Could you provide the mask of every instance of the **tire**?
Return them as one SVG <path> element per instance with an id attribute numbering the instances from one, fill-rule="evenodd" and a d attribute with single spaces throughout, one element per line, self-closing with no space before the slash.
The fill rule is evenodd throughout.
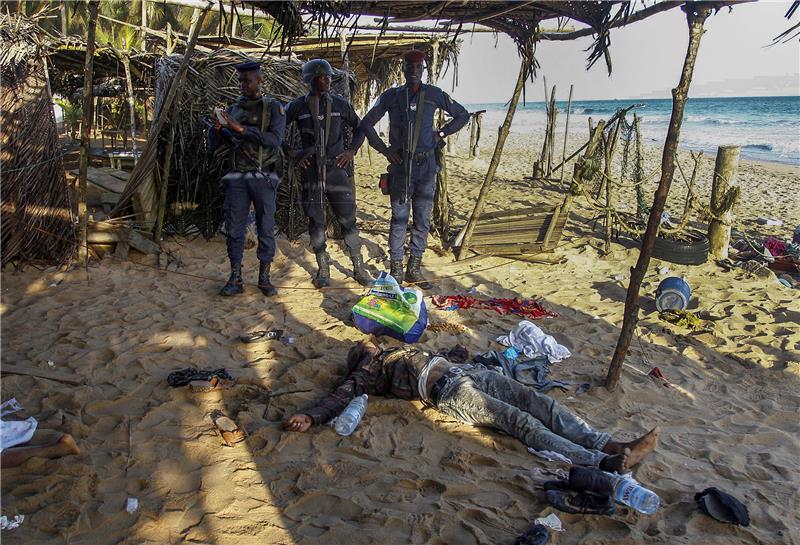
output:
<path id="1" fill-rule="evenodd" d="M 695 231 L 691 231 L 687 233 L 691 241 L 678 241 L 671 239 L 658 236 L 655 241 L 653 249 L 653 257 L 673 263 L 677 264 L 692 265 L 699 265 L 703 264 L 708 260 L 709 250 L 709 242 L 705 234 Z"/>

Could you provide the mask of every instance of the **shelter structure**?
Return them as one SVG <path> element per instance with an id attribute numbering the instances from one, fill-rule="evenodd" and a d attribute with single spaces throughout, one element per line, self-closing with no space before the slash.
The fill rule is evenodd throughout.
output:
<path id="1" fill-rule="evenodd" d="M 72 219 L 72 199 L 66 181 L 53 111 L 46 59 L 46 48 L 32 20 L 0 14 L 0 67 L 2 78 L 0 85 L 0 99 L 2 103 L 2 187 L 2 265 L 14 260 L 40 261 L 61 263 L 72 257 L 77 242 Z"/>

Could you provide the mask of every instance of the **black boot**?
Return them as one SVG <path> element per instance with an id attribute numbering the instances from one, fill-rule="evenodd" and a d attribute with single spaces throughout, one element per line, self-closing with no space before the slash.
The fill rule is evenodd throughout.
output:
<path id="1" fill-rule="evenodd" d="M 555 490 L 551 489 L 546 491 L 546 496 L 548 503 L 557 509 L 564 512 L 574 514 L 604 515 L 606 516 L 615 514 L 615 507 L 611 496 L 600 496 L 586 492 L 579 492 L 575 493 L 562 490 Z"/>
<path id="2" fill-rule="evenodd" d="M 243 293 L 243 281 L 241 273 L 241 262 L 231 262 L 231 272 L 228 280 L 225 286 L 220 290 L 219 294 L 223 296 L 231 296 Z"/>
<path id="3" fill-rule="evenodd" d="M 353 277 L 361 286 L 369 286 L 373 281 L 373 279 L 364 267 L 364 263 L 360 253 L 356 252 L 356 253 L 351 254 L 351 258 L 354 272 Z"/>
<path id="4" fill-rule="evenodd" d="M 394 277 L 397 282 L 402 285 L 404 278 L 404 271 L 403 264 L 402 260 L 391 260 L 390 265 L 390 273 L 392 277 Z"/>
<path id="5" fill-rule="evenodd" d="M 318 271 L 313 281 L 313 285 L 318 288 L 328 287 L 330 280 L 330 257 L 326 251 L 322 251 L 315 254 L 318 266 Z"/>
<path id="6" fill-rule="evenodd" d="M 421 272 L 420 268 L 422 260 L 421 256 L 412 256 L 409 257 L 406 273 L 406 278 L 409 284 L 415 284 L 418 288 L 426 290 L 431 288 L 433 286 L 426 281 Z"/>
<path id="7" fill-rule="evenodd" d="M 258 282 L 258 287 L 265 296 L 270 297 L 277 294 L 277 289 L 271 284 L 270 277 L 270 272 L 271 262 L 260 262 Z"/>

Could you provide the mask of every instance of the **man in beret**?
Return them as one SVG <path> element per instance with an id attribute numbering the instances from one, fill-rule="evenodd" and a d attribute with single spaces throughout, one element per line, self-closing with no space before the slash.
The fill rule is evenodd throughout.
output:
<path id="1" fill-rule="evenodd" d="M 470 119 L 466 109 L 437 87 L 421 83 L 425 52 L 413 50 L 403 56 L 403 72 L 407 83 L 383 92 L 375 105 L 363 118 L 361 128 L 372 147 L 384 155 L 390 162 L 388 169 L 392 215 L 389 238 L 390 272 L 401 283 L 404 279 L 425 289 L 430 287 L 422 275 L 420 268 L 430 229 L 438 166 L 435 155 L 436 147 L 442 145 L 444 138 L 460 130 Z M 389 146 L 385 144 L 373 127 L 388 111 L 389 117 Z M 409 213 L 413 205 L 413 217 L 408 264 L 404 275 L 403 269 L 404 249 Z M 442 109 L 452 117 L 451 121 L 437 130 L 434 126 L 434 114 L 437 109 Z"/>
<path id="2" fill-rule="evenodd" d="M 275 253 L 274 228 L 275 224 L 276 194 L 281 169 L 282 147 L 285 129 L 285 112 L 279 101 L 261 94 L 262 77 L 260 62 L 246 62 L 236 65 L 241 95 L 226 111 L 217 110 L 211 113 L 213 128 L 209 131 L 208 149 L 213 153 L 221 144 L 228 154 L 230 162 L 229 171 L 223 176 L 225 225 L 227 238 L 227 249 L 231 270 L 228 282 L 220 291 L 220 295 L 232 296 L 243 292 L 242 263 L 247 220 L 251 204 L 255 211 L 258 240 L 257 256 L 259 260 L 258 286 L 265 296 L 274 296 L 277 292 L 270 280 L 270 266 Z"/>
<path id="3" fill-rule="evenodd" d="M 330 279 L 330 257 L 326 250 L 326 197 L 330 204 L 330 208 L 342 226 L 344 242 L 352 261 L 354 279 L 362 285 L 369 285 L 372 279 L 365 269 L 361 253 L 361 243 L 356 223 L 356 208 L 354 182 L 347 170 L 352 164 L 354 155 L 365 139 L 358 127 L 360 120 L 352 106 L 343 98 L 330 92 L 333 69 L 325 59 L 312 59 L 305 63 L 302 70 L 303 80 L 309 88 L 309 93 L 294 100 L 287 106 L 287 123 L 298 122 L 301 149 L 291 149 L 285 144 L 288 156 L 297 162 L 302 171 L 302 199 L 304 210 L 309 219 L 310 244 L 316 256 L 318 270 L 313 282 L 318 289 L 328 286 Z M 350 127 L 354 133 L 349 147 L 345 148 L 344 127 Z"/>

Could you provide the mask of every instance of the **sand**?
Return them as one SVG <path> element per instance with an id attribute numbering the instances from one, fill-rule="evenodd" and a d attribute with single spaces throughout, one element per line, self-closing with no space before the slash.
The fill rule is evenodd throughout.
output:
<path id="1" fill-rule="evenodd" d="M 282 239 L 272 271 L 280 296 L 266 301 L 254 287 L 258 264 L 253 249 L 245 255 L 246 295 L 225 299 L 215 295 L 228 272 L 223 238 L 208 241 L 181 239 L 166 243 L 180 263 L 158 271 L 150 258 L 131 253 L 133 261 L 102 260 L 85 270 L 2 272 L 2 362 L 67 372 L 86 380 L 81 387 L 25 376 L 3 376 L 2 398 L 16 397 L 44 428 L 73 433 L 83 453 L 58 460 L 35 460 L 2 473 L 2 513 L 26 515 L 22 527 L 2 534 L 8 544 L 407 544 L 510 544 L 534 519 L 552 512 L 534 488 L 530 469 L 546 465 L 515 439 L 458 423 L 415 402 L 372 398 L 364 421 L 349 439 L 322 425 L 305 434 L 282 432 L 281 420 L 321 398 L 343 376 L 346 350 L 363 335 L 343 321 L 362 290 L 345 276 L 350 266 L 340 245 L 333 244 L 333 288 L 320 293 L 310 285 L 315 260 L 305 238 L 293 243 Z M 617 391 L 610 393 L 601 386 L 618 336 L 628 276 L 639 252 L 623 239 L 603 257 L 601 233 L 588 222 L 594 213 L 578 198 L 557 253 L 566 259 L 562 265 L 529 264 L 493 258 L 462 265 L 428 250 L 423 268 L 441 278 L 433 293 L 461 293 L 473 288 L 486 295 L 538 297 L 560 317 L 538 322 L 574 355 L 553 367 L 553 378 L 591 383 L 589 392 L 553 394 L 593 425 L 626 441 L 660 424 L 663 436 L 657 451 L 638 468 L 637 479 L 660 495 L 663 508 L 648 518 L 621 507 L 613 518 L 558 514 L 567 530 L 550 541 L 559 544 L 705 544 L 800 543 L 800 443 L 800 305 L 797 292 L 741 271 L 726 272 L 711 263 L 695 267 L 665 264 L 692 284 L 696 308 L 719 315 L 714 333 L 694 334 L 658 320 L 651 295 L 660 280 L 654 259 L 642 288 L 642 317 Z M 798 168 L 741 161 L 738 178 L 745 203 L 737 212 L 737 225 L 750 231 L 788 235 L 799 222 Z M 532 135 L 511 134 L 487 208 L 562 200 L 555 183 L 542 187 L 523 180 L 540 145 Z M 358 194 L 367 262 L 373 272 L 384 267 L 389 207 L 375 186 L 384 161 L 375 153 L 372 168 L 364 154 L 357 161 Z M 431 321 L 461 324 L 463 334 L 427 332 L 420 345 L 431 350 L 460 342 L 474 352 L 495 348 L 494 337 L 511 329 L 519 320 L 487 311 L 431 312 Z M 486 130 L 480 157 L 465 160 L 463 135 L 449 164 L 456 223 L 463 224 L 488 164 L 495 135 Z M 749 506 L 752 523 L 747 529 L 717 522 L 698 512 L 692 496 L 709 485 L 732 492 Z M 231 390 L 200 394 L 166 385 L 168 372 L 188 366 L 227 368 L 239 381 Z M 208 415 L 219 409 L 249 430 L 248 440 L 225 448 Z M 239 333 L 273 326 L 296 338 L 294 343 L 240 344 Z M 696 191 L 707 202 L 714 157 L 703 158 Z M 658 387 L 644 375 L 658 365 L 676 388 Z M 781 217 L 786 226 L 768 229 L 754 224 L 757 216 Z M 683 183 L 678 177 L 669 209 L 680 216 Z M 647 149 L 648 173 L 659 164 L 659 150 Z M 141 508 L 132 515 L 125 511 L 126 497 L 137 497 Z M 570 140 L 570 150 L 582 143 L 581 133 Z M 687 152 L 680 159 L 691 170 Z"/>

